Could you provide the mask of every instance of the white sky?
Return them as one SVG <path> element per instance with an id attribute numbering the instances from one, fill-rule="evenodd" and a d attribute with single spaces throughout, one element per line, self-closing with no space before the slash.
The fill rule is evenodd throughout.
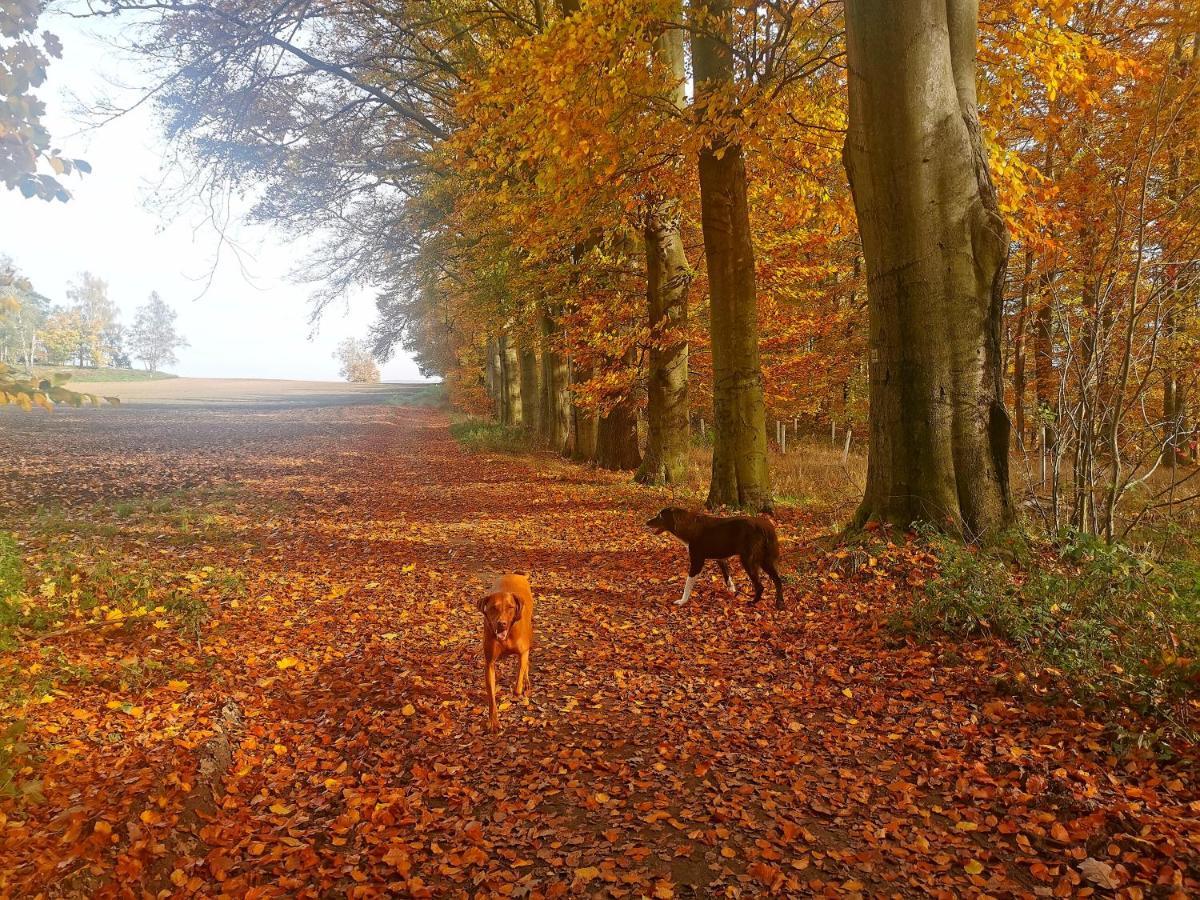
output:
<path id="1" fill-rule="evenodd" d="M 47 125 L 65 156 L 87 159 L 93 174 L 63 179 L 73 196 L 68 203 L 24 199 L 19 193 L 0 190 L 0 254 L 8 254 L 37 290 L 55 302 L 65 302 L 65 287 L 85 269 L 105 279 L 126 327 L 132 323 L 135 309 L 156 289 L 179 313 L 177 328 L 191 343 L 172 370 L 184 376 L 338 379 L 333 349 L 345 336 L 365 337 L 375 313 L 372 293 L 365 290 L 328 308 L 311 336 L 308 298 L 318 285 L 292 282 L 289 276 L 306 248 L 288 242 L 270 227 L 236 227 L 236 241 L 251 257 L 243 260 L 246 274 L 228 249 L 223 250 L 211 288 L 203 290 L 217 247 L 216 235 L 197 210 L 169 222 L 147 207 L 162 170 L 165 148 L 153 111 L 146 106 L 96 131 L 81 132 L 75 113 L 78 103 L 104 93 L 121 98 L 111 84 L 139 84 L 148 81 L 133 63 L 100 37 L 99 26 L 47 15 L 40 26 L 57 34 L 64 44 L 63 59 L 51 61 L 47 83 L 37 93 L 48 106 Z M 415 363 L 400 353 L 381 370 L 384 381 L 420 379 Z"/>

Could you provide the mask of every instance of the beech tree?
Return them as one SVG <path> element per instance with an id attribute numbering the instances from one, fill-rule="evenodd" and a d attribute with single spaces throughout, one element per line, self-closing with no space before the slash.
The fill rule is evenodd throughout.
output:
<path id="1" fill-rule="evenodd" d="M 771 508 L 772 500 L 767 458 L 767 445 L 762 375 L 760 364 L 753 246 L 750 227 L 743 145 L 730 135 L 733 124 L 721 121 L 729 115 L 729 95 L 735 79 L 730 41 L 733 33 L 732 4 L 727 0 L 696 0 L 691 41 L 697 112 L 712 131 L 699 153 L 701 216 L 709 289 L 713 382 L 714 447 L 708 505 L 764 510 Z"/>
<path id="2" fill-rule="evenodd" d="M 867 488 L 856 521 L 881 520 L 906 527 L 920 520 L 954 528 L 973 538 L 993 534 L 1013 521 L 1008 481 L 1009 422 L 1001 385 L 1000 329 L 1008 237 L 990 175 L 978 117 L 975 81 L 977 0 L 847 0 L 846 31 L 850 107 L 845 163 L 854 197 L 866 265 L 869 297 L 870 437 Z"/>

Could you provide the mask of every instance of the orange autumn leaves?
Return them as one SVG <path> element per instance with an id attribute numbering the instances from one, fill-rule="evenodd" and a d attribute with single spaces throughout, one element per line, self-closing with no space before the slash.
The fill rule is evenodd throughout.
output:
<path id="1" fill-rule="evenodd" d="M 103 896 L 131 887 L 183 896 L 527 894 L 637 896 L 1028 892 L 1068 895 L 1112 883 L 1127 896 L 1184 895 L 1197 891 L 1196 758 L 1185 746 L 1174 760 L 1133 751 L 1116 764 L 1107 726 L 1063 699 L 1049 673 L 1021 680 L 998 644 L 914 646 L 883 627 L 889 609 L 934 575 L 938 561 L 919 546 L 876 542 L 869 553 L 827 557 L 804 548 L 817 526 L 784 509 L 780 525 L 790 569 L 785 612 L 738 597 L 726 597 L 715 574 L 698 585 L 693 606 L 677 609 L 681 549 L 639 526 L 659 500 L 621 478 L 561 464 L 465 453 L 449 438 L 440 412 L 364 406 L 293 411 L 124 409 L 71 423 L 67 448 L 85 472 L 68 490 L 49 466 L 18 493 L 10 479 L 0 491 L 4 519 L 17 527 L 27 566 L 53 558 L 64 532 L 38 518 L 26 491 L 61 504 L 72 550 L 83 562 L 103 547 L 161 579 L 203 564 L 240 572 L 244 587 L 205 596 L 208 615 L 193 628 L 173 611 L 162 629 L 146 616 L 17 644 L 4 660 L 5 713 L 27 721 L 12 769 L 42 794 L 0 800 L 2 890 L 22 896 L 51 888 Z M 501 567 L 530 571 L 539 598 L 532 701 L 511 703 L 500 737 L 488 735 L 479 648 L 478 590 Z M 113 509 L 129 495 L 173 497 L 173 507 L 120 518 Z M 35 421 L 23 416 L 0 438 L 6 450 L 47 440 Z M 204 509 L 222 521 L 197 535 Z M 513 668 L 501 666 L 501 689 L 512 690 Z"/>

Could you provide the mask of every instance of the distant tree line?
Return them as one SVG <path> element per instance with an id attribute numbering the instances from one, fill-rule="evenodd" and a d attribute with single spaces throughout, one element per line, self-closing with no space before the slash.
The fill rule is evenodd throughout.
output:
<path id="1" fill-rule="evenodd" d="M 132 359 L 140 360 L 149 371 L 177 363 L 176 351 L 189 345 L 176 329 L 176 312 L 155 292 L 137 309 L 132 327 L 123 327 L 117 305 L 110 299 L 106 281 L 85 271 L 66 289 L 66 303 L 56 304 L 36 289 L 8 257 L 0 257 L 0 363 L 32 371 L 34 365 L 132 368 Z"/>

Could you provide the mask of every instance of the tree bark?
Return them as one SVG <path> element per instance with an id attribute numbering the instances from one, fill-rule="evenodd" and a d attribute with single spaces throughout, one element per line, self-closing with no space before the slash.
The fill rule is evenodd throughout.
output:
<path id="1" fill-rule="evenodd" d="M 594 411 L 580 405 L 572 391 L 571 404 L 572 436 L 570 444 L 570 457 L 576 461 L 590 462 L 595 458 L 597 443 L 597 418 Z M 591 374 L 588 370 L 571 367 L 571 384 L 582 384 L 590 378 Z"/>
<path id="2" fill-rule="evenodd" d="M 541 401 L 540 430 L 543 440 L 558 453 L 565 453 L 570 439 L 570 424 L 571 414 L 569 388 L 569 369 L 565 359 L 556 347 L 557 324 L 551 314 L 543 310 L 539 314 L 542 340 L 541 353 Z"/>
<path id="3" fill-rule="evenodd" d="M 678 208 L 658 208 L 646 226 L 647 294 L 651 341 L 647 383 L 647 452 L 637 476 L 645 484 L 678 484 L 686 479 L 690 452 L 688 389 L 687 298 L 690 277 L 678 225 Z"/>
<path id="4" fill-rule="evenodd" d="M 613 470 L 628 470 L 637 469 L 641 462 L 637 430 L 637 402 L 631 394 L 620 398 L 617 403 L 597 420 L 595 453 L 594 462 L 598 467 Z M 634 352 L 632 348 L 625 356 L 626 365 L 634 365 Z"/>
<path id="5" fill-rule="evenodd" d="M 1000 330 L 1008 239 L 988 169 L 977 113 L 975 67 L 978 7 L 976 0 L 846 0 L 850 114 L 844 159 L 853 193 L 867 267 L 870 328 L 870 425 L 867 488 L 855 522 L 878 520 L 906 527 L 923 520 L 974 539 L 989 536 L 1013 522 L 1008 480 L 1009 419 L 1003 401 Z"/>
<path id="6" fill-rule="evenodd" d="M 746 176 L 741 143 L 727 136 L 717 135 L 699 153 L 701 216 L 710 298 L 710 329 L 713 372 L 714 446 L 708 505 L 740 507 L 754 511 L 769 510 L 773 504 L 768 467 L 763 381 L 759 357 L 754 259 L 748 211 Z M 692 53 L 697 107 L 702 111 L 732 88 L 734 77 L 729 43 L 721 37 L 732 34 L 732 8 L 730 0 L 696 0 L 694 7 L 698 19 L 692 32 Z"/>
<path id="7" fill-rule="evenodd" d="M 1026 433 L 1025 398 L 1027 384 L 1026 361 L 1026 348 L 1027 316 L 1029 304 L 1029 281 L 1031 276 L 1033 260 L 1033 253 L 1026 248 L 1025 257 L 1025 264 L 1020 293 L 1020 304 L 1014 327 L 1016 332 L 1013 343 L 1014 428 L 1018 450 L 1024 450 Z"/>
<path id="8" fill-rule="evenodd" d="M 499 345 L 501 362 L 502 386 L 501 423 L 507 425 L 519 425 L 522 420 L 522 403 L 519 356 L 515 343 L 508 334 L 500 336 Z"/>
<path id="9" fill-rule="evenodd" d="M 519 367 L 522 402 L 520 422 L 523 428 L 536 434 L 539 432 L 539 416 L 540 412 L 539 393 L 539 365 L 537 352 L 534 346 L 530 345 L 519 348 Z"/>
<path id="10" fill-rule="evenodd" d="M 498 340 L 494 338 L 488 338 L 486 346 L 486 371 L 485 382 L 488 395 L 493 405 L 493 412 L 497 420 L 503 420 L 503 402 L 501 386 L 502 382 L 501 373 L 501 363 Z"/>
<path id="11" fill-rule="evenodd" d="M 650 336 L 647 383 L 647 449 L 636 479 L 644 484 L 677 484 L 686 480 L 690 453 L 688 382 L 687 306 L 691 275 L 681 237 L 679 203 L 674 197 L 661 197 L 648 210 L 644 234 L 647 277 L 647 305 Z M 670 100 L 679 110 L 686 107 L 685 76 L 682 31 L 670 27 L 655 40 L 655 52 L 673 80 Z"/>

